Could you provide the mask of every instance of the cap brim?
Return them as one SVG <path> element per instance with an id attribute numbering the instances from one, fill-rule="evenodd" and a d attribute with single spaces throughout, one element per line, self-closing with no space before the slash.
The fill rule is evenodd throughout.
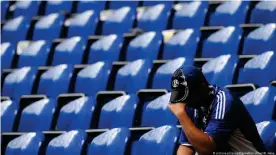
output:
<path id="1" fill-rule="evenodd" d="M 185 90 L 173 90 L 171 91 L 170 102 L 172 103 L 181 102 L 185 102 L 185 100 L 183 98 L 185 94 Z"/>

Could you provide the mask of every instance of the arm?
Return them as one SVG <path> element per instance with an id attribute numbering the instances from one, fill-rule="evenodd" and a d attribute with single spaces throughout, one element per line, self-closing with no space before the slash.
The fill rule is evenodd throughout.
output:
<path id="1" fill-rule="evenodd" d="M 194 155 L 194 151 L 190 148 L 186 146 L 180 145 L 177 151 L 177 155 Z"/>

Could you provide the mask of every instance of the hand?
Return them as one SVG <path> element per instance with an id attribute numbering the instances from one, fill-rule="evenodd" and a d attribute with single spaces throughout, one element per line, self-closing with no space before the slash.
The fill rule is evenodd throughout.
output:
<path id="1" fill-rule="evenodd" d="M 174 115 L 176 115 L 177 118 L 181 118 L 182 117 L 184 113 L 186 113 L 185 107 L 186 109 L 186 104 L 180 103 L 176 103 L 174 104 L 169 104 L 168 106 Z"/>

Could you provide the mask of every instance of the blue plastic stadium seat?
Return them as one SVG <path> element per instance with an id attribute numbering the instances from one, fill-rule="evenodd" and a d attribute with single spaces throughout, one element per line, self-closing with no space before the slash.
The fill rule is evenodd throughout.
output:
<path id="1" fill-rule="evenodd" d="M 51 43 L 44 40 L 40 40 L 38 41 L 34 41 L 29 44 L 28 47 L 24 48 L 21 52 L 22 53 L 16 53 L 19 55 L 18 66 L 18 67 L 31 66 L 33 67 L 46 66 L 48 55 L 50 51 L 51 45 Z"/>
<path id="2" fill-rule="evenodd" d="M 22 155 L 39 154 L 39 150 L 42 142 L 43 142 L 44 138 L 44 135 L 41 133 L 29 132 L 31 133 L 26 133 L 14 139 L 8 143 L 5 153 L 5 155 L 13 155 L 18 154 Z"/>
<path id="3" fill-rule="evenodd" d="M 96 95 L 98 91 L 103 91 L 106 89 L 109 75 L 110 71 L 110 65 L 107 63 L 101 61 L 94 64 L 90 65 L 83 69 L 78 73 L 75 85 L 75 92 L 78 93 L 83 93 L 87 95 L 92 95 L 92 96 Z M 99 80 L 102 83 L 100 84 L 99 85 Z"/>
<path id="4" fill-rule="evenodd" d="M 86 133 L 83 131 L 74 130 L 63 133 L 62 135 L 61 135 L 51 140 L 47 147 L 46 154 L 47 155 L 73 154 L 76 155 L 81 154 L 82 147 L 85 139 L 86 139 Z"/>
<path id="5" fill-rule="evenodd" d="M 61 65 L 60 65 L 52 67 L 43 73 L 40 78 L 39 86 L 38 90 L 38 94 L 44 94 L 48 96 L 49 97 L 57 97 L 59 94 L 66 93 L 68 92 L 70 81 L 72 73 L 72 67 L 69 65 L 63 64 Z"/>
<path id="6" fill-rule="evenodd" d="M 247 55 L 254 54 L 260 54 L 267 51 L 271 50 L 276 51 L 276 43 L 275 45 L 276 37 L 276 25 L 274 22 L 273 24 L 269 24 L 262 26 L 259 28 L 249 33 L 249 34 L 245 39 L 243 47 L 243 54 L 249 54 Z"/>
<path id="7" fill-rule="evenodd" d="M 26 107 L 22 112 L 18 129 L 19 132 L 29 132 L 42 131 L 46 131 L 50 130 L 52 120 L 54 112 L 55 112 L 56 105 L 55 100 L 51 99 L 42 99 L 40 100 L 35 102 Z"/>
<path id="8" fill-rule="evenodd" d="M 5 77 L 3 87 L 2 94 L 3 96 L 7 96 L 11 97 L 14 101 L 18 101 L 22 95 L 29 95 L 32 93 L 32 89 L 33 85 L 36 75 L 36 69 L 29 67 L 22 67 L 24 68 L 17 69 L 12 72 Z"/>
<path id="9" fill-rule="evenodd" d="M 238 57 L 233 55 L 227 54 L 229 55 L 222 55 L 211 60 L 206 63 L 202 66 L 202 71 L 206 78 L 209 83 L 209 84 L 216 85 L 222 87 L 232 84 L 232 82 L 236 68 L 238 61 Z"/>
<path id="10" fill-rule="evenodd" d="M 2 28 L 2 34 L 1 36 L 2 42 L 14 42 L 16 43 L 22 40 L 26 40 L 29 27 L 30 27 L 30 20 L 23 16 L 18 16 L 20 17 L 17 17 L 7 21 Z"/>
<path id="11" fill-rule="evenodd" d="M 68 13 L 72 13 L 71 12 L 73 1 L 68 1 L 58 0 L 56 1 L 47 1 L 47 3 L 45 7 L 45 14 L 47 15 L 53 13 L 58 13 L 62 11 L 64 11 Z"/>
<path id="12" fill-rule="evenodd" d="M 132 9 L 136 9 L 139 3 L 139 1 L 110 1 L 110 7 L 108 8 L 113 9 L 118 9 L 122 7 L 127 6 L 131 8 Z"/>
<path id="13" fill-rule="evenodd" d="M 52 40 L 56 39 L 60 37 L 61 29 L 63 24 L 64 16 L 57 13 L 55 13 L 43 17 L 39 19 L 35 25 L 33 35 L 33 40 Z"/>
<path id="14" fill-rule="evenodd" d="M 108 62 L 118 61 L 119 59 L 120 52 L 123 44 L 123 38 L 121 35 L 111 34 L 113 35 L 108 35 L 101 38 L 92 44 L 90 48 L 89 57 L 88 63 L 94 63 L 100 61 L 110 61 Z"/>
<path id="15" fill-rule="evenodd" d="M 181 57 L 169 61 L 158 68 L 154 76 L 153 81 L 152 88 L 155 89 L 164 89 L 171 90 L 171 83 L 169 82 L 167 82 L 171 80 L 171 78 L 172 74 L 179 68 L 183 66 L 189 65 L 193 65 L 193 59 Z"/>
<path id="16" fill-rule="evenodd" d="M 110 101 L 103 106 L 101 111 L 100 116 L 99 124 L 98 128 L 109 128 L 124 127 L 128 127 L 128 128 L 132 127 L 134 120 L 134 116 L 135 110 L 137 106 L 137 98 L 135 94 L 131 94 L 133 95 L 124 95 L 116 98 Z"/>
<path id="17" fill-rule="evenodd" d="M 211 14 L 209 24 L 211 26 L 233 26 L 241 24 L 244 24 L 246 19 L 247 11 L 249 7 L 249 2 L 237 1 L 227 1 L 225 2 L 224 2 L 216 8 L 215 12 Z M 225 20 L 226 19 L 228 20 Z"/>
<path id="18" fill-rule="evenodd" d="M 1 104 L 1 112 L 0 110 L 1 116 L 0 114 L 1 122 L 1 132 L 12 132 L 13 127 L 15 118 L 17 114 L 18 110 L 18 103 L 15 102 L 11 100 L 5 100 L 7 101 L 2 101 Z"/>
<path id="19" fill-rule="evenodd" d="M 225 28 L 224 28 L 215 32 L 212 34 L 204 41 L 202 51 L 202 57 L 208 58 L 217 57 L 221 55 L 229 54 L 234 55 L 238 55 L 238 51 L 241 38 L 242 31 L 241 29 L 237 27 L 230 26 Z"/>
<path id="20" fill-rule="evenodd" d="M 173 114 L 168 108 L 168 105 L 171 93 L 167 93 L 167 94 L 161 96 L 157 98 L 152 101 L 145 104 L 145 106 L 142 117 L 142 121 L 141 125 L 144 126 L 150 126 L 157 127 L 165 125 L 177 125 L 177 119 Z M 160 117 L 161 116 L 163 117 Z"/>
<path id="21" fill-rule="evenodd" d="M 162 155 L 173 155 L 176 143 L 177 143 L 177 138 L 179 134 L 179 132 L 177 128 L 172 126 L 161 126 L 150 131 L 141 136 L 141 137 L 139 140 L 138 145 L 136 151 L 136 155 L 151 155 L 155 154 Z"/>
<path id="22" fill-rule="evenodd" d="M 265 122 L 261 122 L 257 124 L 256 124 L 258 131 L 265 145 L 265 147 L 269 150 L 267 151 L 276 152 L 276 122 L 274 121 L 263 121 Z"/>
<path id="23" fill-rule="evenodd" d="M 187 29 L 177 33 L 173 36 L 165 43 L 164 48 L 163 55 L 163 59 L 174 59 L 180 57 L 185 57 L 194 58 L 196 53 L 197 47 L 197 45 L 199 41 L 199 36 L 200 38 L 199 32 L 197 32 L 193 29 Z"/>
<path id="24" fill-rule="evenodd" d="M 96 14 L 93 10 L 89 10 L 82 13 L 78 14 L 71 18 L 65 21 L 65 25 L 68 26 L 68 37 L 78 36 L 87 37 L 95 34 L 96 29 L 99 19 L 98 14 Z"/>
<path id="25" fill-rule="evenodd" d="M 146 59 L 153 60 L 157 59 L 158 54 L 161 43 L 162 43 L 163 37 L 161 33 L 153 32 L 146 32 L 148 33 L 144 33 L 138 36 L 132 40 L 131 41 L 128 46 L 127 51 L 126 57 L 127 61 L 131 61 L 139 59 Z"/>
<path id="26" fill-rule="evenodd" d="M 80 0 L 79 2 L 78 0 L 77 8 L 77 12 L 80 12 L 78 13 L 83 12 L 88 10 L 92 10 L 96 12 L 95 13 L 99 14 L 100 12 L 101 11 L 105 9 L 106 2 L 105 0 L 101 1 L 95 0 L 88 0 L 90 1 L 84 0 Z"/>
<path id="27" fill-rule="evenodd" d="M 75 65 L 77 64 L 81 64 L 83 56 L 84 51 L 86 47 L 86 41 L 81 38 L 82 37 L 77 36 L 76 37 L 72 37 L 64 40 L 55 47 L 55 50 L 52 65 L 67 64 Z"/>
<path id="28" fill-rule="evenodd" d="M 200 28 L 198 27 L 204 26 L 205 18 L 208 8 L 208 2 L 198 1 L 193 1 L 188 3 L 183 3 L 176 5 L 178 6 L 176 10 L 176 12 L 173 19 L 173 26 L 171 26 L 175 29 L 195 28 Z"/>
<path id="29" fill-rule="evenodd" d="M 112 12 L 103 23 L 102 31 L 102 35 L 115 34 L 121 34 L 129 32 L 132 28 L 134 22 L 135 16 L 135 10 L 133 10 L 129 7 L 122 7 L 122 8 L 115 10 L 112 11 Z"/>
<path id="30" fill-rule="evenodd" d="M 109 155 L 113 154 L 120 155 L 124 155 L 127 145 L 128 140 L 130 136 L 130 131 L 126 128 L 114 128 L 103 133 L 93 139 L 91 143 L 88 147 L 88 150 L 87 155 L 98 155 L 102 154 Z"/>
<path id="31" fill-rule="evenodd" d="M 275 19 L 276 13 L 276 1 L 262 1 L 258 3 L 252 11 L 250 18 L 250 23 L 257 23 L 257 24 L 261 23 L 265 24 L 272 23 L 276 23 L 276 17 Z"/>
<path id="32" fill-rule="evenodd" d="M 56 130 L 66 131 L 76 129 L 88 129 L 90 128 L 91 118 L 93 114 L 93 112 L 95 108 L 95 102 L 93 99 L 93 97 L 81 97 L 68 103 L 62 107 L 60 111 L 56 128 Z"/>
<path id="33" fill-rule="evenodd" d="M 259 122 L 272 120 L 273 116 L 273 112 L 276 105 L 275 106 L 274 98 L 276 94 L 276 89 L 273 87 L 261 87 L 257 89 L 248 93 L 241 97 L 241 100 L 244 104 L 250 114 L 255 122 L 255 123 L 259 123 Z"/>
<path id="34" fill-rule="evenodd" d="M 152 6 L 160 4 L 163 4 L 167 7 L 172 7 L 173 3 L 175 2 L 173 1 L 149 1 L 145 0 L 147 1 L 143 1 L 143 6 Z"/>
<path id="35" fill-rule="evenodd" d="M 9 6 L 9 1 L 1 1 L 1 20 L 5 20 L 6 16 Z"/>
<path id="36" fill-rule="evenodd" d="M 143 12 L 140 17 L 137 18 L 137 28 L 139 28 L 146 32 L 149 31 L 159 31 L 159 32 L 166 29 L 168 24 L 168 20 L 170 15 L 170 9 L 164 4 L 160 4 L 150 7 Z"/>
<path id="37" fill-rule="evenodd" d="M 37 16 L 39 8 L 39 7 L 41 3 L 40 1 L 17 1 L 15 4 L 14 17 L 21 16 L 21 15 L 25 16 L 29 18 L 33 18 L 31 17 Z"/>
<path id="38" fill-rule="evenodd" d="M 133 61 L 119 69 L 119 70 L 117 73 L 114 90 L 123 91 L 125 91 L 129 93 L 135 93 L 140 89 L 144 89 L 146 88 L 149 74 L 149 72 L 152 66 L 152 64 L 150 61 L 139 59 L 140 60 Z"/>
<path id="39" fill-rule="evenodd" d="M 253 83 L 259 86 L 265 86 L 269 85 L 270 82 L 276 79 L 276 73 L 275 69 L 276 63 L 276 57 L 275 52 L 269 51 L 262 54 L 258 55 L 250 60 L 245 64 L 243 69 L 240 71 L 239 76 L 238 83 Z"/>
<path id="40" fill-rule="evenodd" d="M 14 45 L 8 42 L 3 42 L 5 43 L 1 43 L 1 67 L 2 69 L 6 69 L 11 68 L 13 57 L 15 53 L 15 49 Z"/>

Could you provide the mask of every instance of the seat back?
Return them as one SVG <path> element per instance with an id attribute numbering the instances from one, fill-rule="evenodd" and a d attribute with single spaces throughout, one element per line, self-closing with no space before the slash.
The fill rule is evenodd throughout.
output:
<path id="1" fill-rule="evenodd" d="M 276 2 L 274 1 L 260 1 L 255 7 L 252 11 L 250 18 L 250 23 L 254 23 L 258 24 L 260 23 L 265 24 L 272 23 L 276 23 L 276 19 L 274 18 L 276 15 Z"/>
<path id="2" fill-rule="evenodd" d="M 5 43 L 1 43 L 1 68 L 3 69 L 7 69 L 11 68 L 13 57 L 15 52 L 15 48 L 14 45 L 8 42 L 3 42 Z"/>
<path id="3" fill-rule="evenodd" d="M 106 3 L 106 1 L 88 0 L 90 1 L 84 0 L 80 0 L 78 3 L 77 8 L 77 12 L 80 12 L 78 13 L 83 12 L 89 10 L 93 10 L 96 12 L 94 13 L 100 14 L 101 11 L 105 9 Z"/>
<path id="4" fill-rule="evenodd" d="M 1 112 L 0 110 L 1 116 L 0 114 L 1 122 L 1 132 L 12 132 L 15 118 L 17 114 L 18 110 L 18 103 L 15 102 L 11 100 L 7 100 L 2 102 L 1 103 Z"/>
<path id="5" fill-rule="evenodd" d="M 259 133 L 263 141 L 265 146 L 268 150 L 268 151 L 275 152 L 276 150 L 276 122 L 272 120 L 271 121 L 267 121 L 261 122 L 257 124 L 256 125 Z"/>
<path id="6" fill-rule="evenodd" d="M 45 7 L 46 7 L 45 10 L 45 14 L 47 15 L 52 13 L 56 13 L 63 12 L 63 11 L 69 13 L 71 13 L 72 5 L 73 5 L 73 1 L 65 1 L 59 0 L 61 1 L 47 1 L 47 3 Z"/>
<path id="7" fill-rule="evenodd" d="M 14 17 L 17 17 L 22 15 L 27 17 L 29 18 L 33 18 L 31 17 L 37 16 L 39 7 L 41 3 L 40 1 L 19 1 L 15 3 Z"/>

